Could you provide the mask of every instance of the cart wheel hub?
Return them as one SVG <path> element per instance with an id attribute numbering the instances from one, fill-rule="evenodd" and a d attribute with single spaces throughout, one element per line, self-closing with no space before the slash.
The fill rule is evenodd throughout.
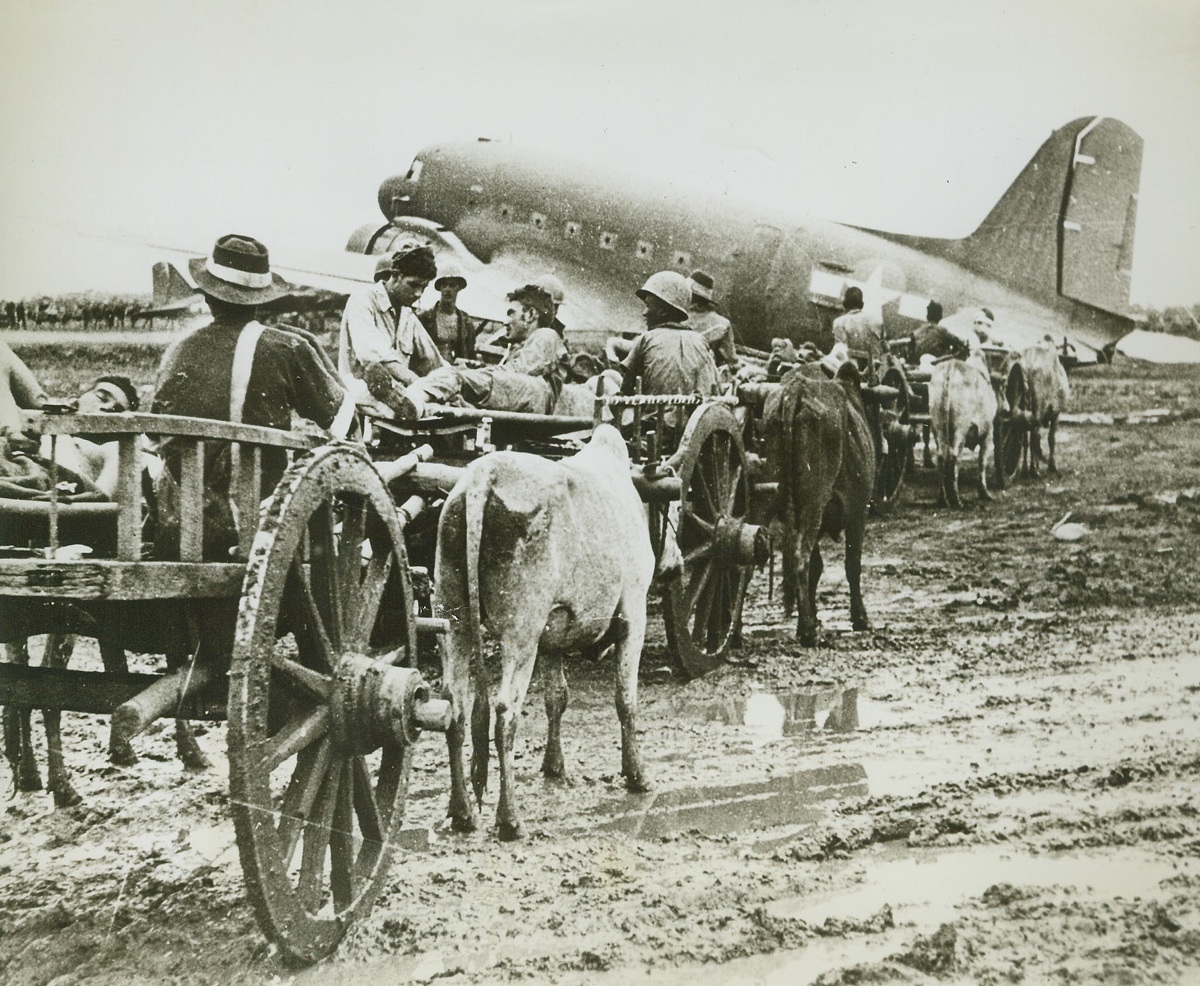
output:
<path id="1" fill-rule="evenodd" d="M 728 560 L 737 565 L 759 565 L 765 563 L 769 555 L 769 540 L 765 527 L 746 523 L 734 517 L 722 517 L 717 523 L 714 536 L 714 554 L 719 558 Z"/>
<path id="2" fill-rule="evenodd" d="M 449 717 L 449 702 L 432 698 L 429 686 L 415 669 L 394 667 L 358 654 L 349 654 L 342 657 L 334 677 L 334 686 L 330 699 L 331 738 L 339 749 L 356 754 L 370 753 L 386 744 L 401 745 L 415 742 L 423 729 L 445 730 Z"/>

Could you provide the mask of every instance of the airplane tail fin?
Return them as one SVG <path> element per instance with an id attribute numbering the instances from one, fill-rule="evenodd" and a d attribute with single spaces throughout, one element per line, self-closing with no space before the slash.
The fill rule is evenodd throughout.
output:
<path id="1" fill-rule="evenodd" d="M 1127 313 L 1143 145 L 1141 137 L 1124 123 L 1110 118 L 1084 116 L 1054 131 L 976 230 L 956 243 L 963 265 L 1026 291 L 1059 295 L 1120 316 Z"/>
<path id="2" fill-rule="evenodd" d="M 177 268 L 171 263 L 160 261 L 152 264 L 153 306 L 160 307 L 189 299 L 196 294 L 196 289 L 189 285 Z"/>

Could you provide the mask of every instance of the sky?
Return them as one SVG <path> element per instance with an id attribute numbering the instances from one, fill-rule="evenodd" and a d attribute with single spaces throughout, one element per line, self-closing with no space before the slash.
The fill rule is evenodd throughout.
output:
<path id="1" fill-rule="evenodd" d="M 381 179 L 406 169 L 414 153 L 426 144 L 485 136 L 735 199 L 877 228 L 934 236 L 964 236 L 980 221 L 1052 130 L 1082 115 L 1114 115 L 1145 138 L 1131 301 L 1160 307 L 1200 300 L 1200 0 L 904 0 L 661 0 L 525 0 L 386 2 L 379 0 L 214 0 L 186 5 L 136 0 L 7 0 L 0 10 L 3 98 L 0 102 L 0 298 L 84 290 L 149 292 L 153 250 L 79 235 L 77 229 L 116 231 L 144 241 L 205 250 L 220 233 L 240 232 L 299 250 L 341 251 L 355 227 L 383 222 L 374 198 Z"/>

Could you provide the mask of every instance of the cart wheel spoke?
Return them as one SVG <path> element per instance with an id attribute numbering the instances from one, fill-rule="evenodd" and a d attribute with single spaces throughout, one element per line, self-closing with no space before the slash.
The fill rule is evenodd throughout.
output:
<path id="1" fill-rule="evenodd" d="M 338 910 L 344 909 L 353 899 L 355 894 L 354 879 L 354 841 L 352 828 L 353 816 L 354 781 L 351 761 L 342 762 L 341 779 L 336 800 L 333 823 L 330 835 L 330 884 L 335 904 Z"/>
<path id="2" fill-rule="evenodd" d="M 722 506 L 724 515 L 734 515 L 739 489 L 744 472 L 740 461 L 735 461 L 729 473 L 729 478 L 725 488 L 727 495 Z"/>
<path id="3" fill-rule="evenodd" d="M 307 569 L 296 556 L 293 562 L 293 569 L 300 592 L 305 615 L 308 621 L 308 642 L 316 657 L 323 662 L 325 670 L 332 672 L 335 661 L 333 644 L 326 629 L 326 623 L 316 599 L 314 588 Z"/>
<path id="4" fill-rule="evenodd" d="M 363 841 L 384 842 L 386 827 L 385 820 L 381 813 L 381 807 L 378 803 L 364 757 L 355 757 L 353 761 L 354 807 Z"/>
<path id="5" fill-rule="evenodd" d="M 304 665 L 278 654 L 274 654 L 271 659 L 272 665 L 281 672 L 290 680 L 318 699 L 325 700 L 329 698 L 331 690 L 331 676 L 309 668 Z"/>
<path id="6" fill-rule="evenodd" d="M 305 826 L 300 873 L 296 888 L 304 909 L 310 913 L 316 913 L 322 905 L 325 892 L 325 871 L 327 854 L 333 829 L 335 812 L 341 785 L 341 771 L 336 766 L 324 778 L 318 798 L 316 819 Z"/>
<path id="7" fill-rule="evenodd" d="M 263 746 L 260 758 L 260 766 L 268 772 L 272 771 L 285 761 L 326 736 L 328 729 L 328 709 L 322 706 L 292 720 Z"/>
<path id="8" fill-rule="evenodd" d="M 368 564 L 366 574 L 361 587 L 361 603 L 357 610 L 357 616 L 347 643 L 348 649 L 355 652 L 364 652 L 368 646 L 379 614 L 379 609 L 386 585 L 393 569 L 393 555 L 389 552 L 373 555 Z"/>
<path id="9" fill-rule="evenodd" d="M 277 832 L 282 848 L 281 856 L 285 866 L 289 866 L 306 823 L 328 771 L 331 755 L 331 742 L 327 739 L 301 752 L 282 804 Z"/>

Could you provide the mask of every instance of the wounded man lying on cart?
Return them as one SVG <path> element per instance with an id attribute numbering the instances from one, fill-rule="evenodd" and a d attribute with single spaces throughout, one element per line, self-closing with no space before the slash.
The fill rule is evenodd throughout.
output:
<path id="1" fill-rule="evenodd" d="M 114 498 L 118 480 L 118 444 L 117 440 L 97 441 L 81 436 L 59 435 L 53 442 L 50 436 L 30 437 L 4 430 L 0 435 L 0 498 L 23 499 L 49 499 L 51 488 L 57 482 L 56 497 L 62 500 L 101 500 Z M 81 414 L 136 411 L 139 403 L 136 389 L 128 378 L 120 375 L 107 375 L 100 377 L 76 399 L 74 410 Z M 143 469 L 151 482 L 160 468 L 159 461 L 150 451 L 143 437 L 140 446 Z M 70 405 L 43 397 L 29 409 L 52 406 L 58 409 L 70 409 Z"/>

